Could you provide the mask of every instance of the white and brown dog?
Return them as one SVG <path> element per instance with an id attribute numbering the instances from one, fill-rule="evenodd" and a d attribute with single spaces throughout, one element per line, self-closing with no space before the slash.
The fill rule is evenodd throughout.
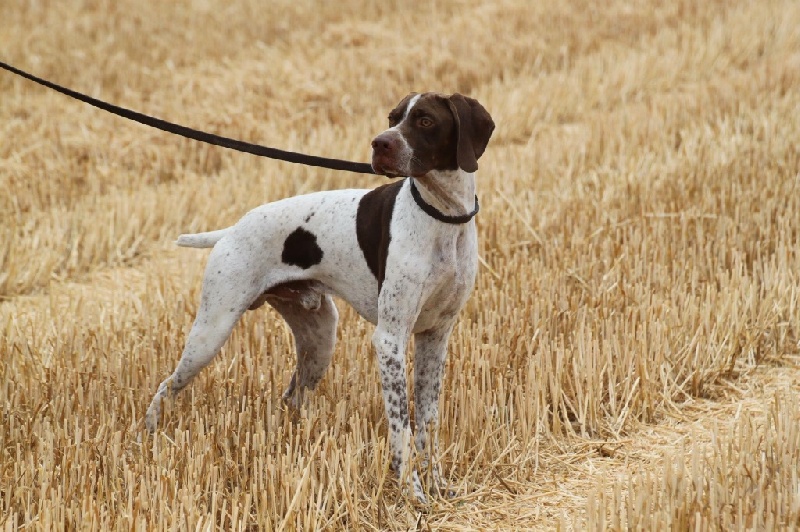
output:
<path id="1" fill-rule="evenodd" d="M 213 247 L 206 269 L 199 310 L 176 370 L 160 385 L 146 413 L 146 425 L 150 432 L 155 431 L 164 397 L 185 387 L 217 354 L 243 312 L 269 302 L 288 323 L 296 339 L 297 366 L 283 398 L 291 405 L 299 406 L 305 389 L 313 389 L 324 375 L 334 351 L 338 313 L 330 295 L 340 296 L 376 327 L 372 340 L 378 359 L 392 454 L 392 465 L 404 483 L 409 481 L 416 499 L 426 501 L 418 473 L 411 463 L 412 441 L 406 381 L 406 351 L 410 335 L 415 334 L 414 380 L 416 448 L 424 464 L 436 450 L 438 406 L 448 341 L 459 312 L 472 292 L 477 268 L 475 172 L 495 126 L 489 114 L 476 100 L 455 93 L 451 96 L 427 93 L 408 95 L 389 115 L 389 128 L 373 140 L 372 168 L 381 175 L 410 177 L 372 190 L 343 190 L 314 193 L 281 200 L 255 208 L 234 225 L 218 231 L 180 236 L 177 245 L 201 248 Z M 434 469 L 433 483 L 441 482 Z"/>

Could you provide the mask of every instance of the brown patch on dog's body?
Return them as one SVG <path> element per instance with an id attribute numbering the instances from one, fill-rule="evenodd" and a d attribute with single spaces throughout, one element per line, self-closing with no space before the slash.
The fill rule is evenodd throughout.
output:
<path id="1" fill-rule="evenodd" d="M 394 183 L 381 186 L 365 194 L 359 202 L 356 218 L 356 232 L 357 240 L 369 268 L 378 281 L 379 291 L 383 283 L 389 244 L 391 239 L 390 225 L 397 195 L 404 184 L 402 180 Z"/>

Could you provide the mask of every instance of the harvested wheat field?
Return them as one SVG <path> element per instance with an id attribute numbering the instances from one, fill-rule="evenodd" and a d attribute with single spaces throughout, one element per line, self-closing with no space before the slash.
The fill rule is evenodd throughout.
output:
<path id="1" fill-rule="evenodd" d="M 260 203 L 316 190 L 378 186 L 385 178 L 295 166 L 205 145 L 133 124 L 0 70 L 0 528 L 128 530 L 529 530 L 533 529 L 754 530 L 800 528 L 800 56 L 800 3 L 795 0 L 632 0 L 536 2 L 526 0 L 407 2 L 72 0 L 58 2 L 4 1 L 0 21 L 0 60 L 92 96 L 185 125 L 256 143 L 325 156 L 368 161 L 372 136 L 386 128 L 386 114 L 407 92 L 430 90 L 468 93 L 486 106 L 498 126 L 478 170 L 480 267 L 477 284 L 451 339 L 441 407 L 441 464 L 456 496 L 419 507 L 404 496 L 389 468 L 386 421 L 369 325 L 343 304 L 333 365 L 298 416 L 286 410 L 279 399 L 294 367 L 292 334 L 276 313 L 268 307 L 247 313 L 220 354 L 166 409 L 153 437 L 144 431 L 143 414 L 157 386 L 175 366 L 197 309 L 207 251 L 175 248 L 177 234 L 223 228 Z"/>

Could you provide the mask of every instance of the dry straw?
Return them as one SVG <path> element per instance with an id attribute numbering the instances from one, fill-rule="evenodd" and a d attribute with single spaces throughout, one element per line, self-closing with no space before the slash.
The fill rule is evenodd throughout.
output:
<path id="1" fill-rule="evenodd" d="M 796 403 L 782 395 L 760 423 L 734 408 L 758 390 L 763 367 L 794 379 L 800 335 L 800 4 L 794 0 L 530 2 L 524 0 L 415 2 L 209 1 L 183 2 L 72 0 L 58 3 L 14 2 L 3 8 L 0 48 L 2 59 L 65 85 L 143 112 L 244 140 L 332 157 L 366 161 L 372 135 L 385 127 L 387 111 L 410 90 L 460 91 L 479 98 L 499 126 L 479 169 L 481 274 L 451 341 L 442 408 L 442 464 L 458 496 L 421 511 L 403 499 L 387 466 L 386 431 L 369 327 L 344 306 L 333 367 L 298 417 L 283 411 L 278 400 L 292 368 L 292 335 L 269 309 L 247 314 L 216 361 L 164 413 L 162 428 L 153 438 L 143 434 L 142 415 L 155 387 L 176 362 L 197 306 L 205 252 L 172 248 L 178 233 L 223 227 L 259 203 L 314 190 L 378 185 L 380 178 L 296 167 L 208 147 L 133 125 L 5 75 L 0 76 L 0 478 L 0 527 L 107 529 L 492 530 L 609 527 L 752 527 L 797 524 L 796 479 L 782 475 L 796 466 Z M 691 427 L 707 418 L 720 419 L 714 441 L 692 436 Z M 744 490 L 764 489 L 763 496 L 743 497 Z"/>
<path id="2" fill-rule="evenodd" d="M 796 529 L 800 521 L 800 493 L 798 489 L 798 471 L 800 467 L 800 406 L 793 392 L 785 390 L 752 410 L 737 411 L 733 421 L 715 422 L 712 429 L 701 434 L 692 433 L 689 441 L 665 454 L 663 466 L 652 470 L 644 469 L 613 482 L 609 490 L 606 482 L 601 482 L 597 493 L 590 495 L 587 515 L 592 528 L 643 530 L 763 530 Z"/>

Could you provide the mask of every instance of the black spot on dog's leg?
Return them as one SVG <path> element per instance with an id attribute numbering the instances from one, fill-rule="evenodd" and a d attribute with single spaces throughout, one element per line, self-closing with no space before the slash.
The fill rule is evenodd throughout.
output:
<path id="1" fill-rule="evenodd" d="M 323 253 L 317 242 L 316 236 L 312 233 L 300 227 L 299 227 L 286 238 L 281 258 L 285 264 L 292 265 L 305 269 L 320 263 L 323 257 Z"/>

